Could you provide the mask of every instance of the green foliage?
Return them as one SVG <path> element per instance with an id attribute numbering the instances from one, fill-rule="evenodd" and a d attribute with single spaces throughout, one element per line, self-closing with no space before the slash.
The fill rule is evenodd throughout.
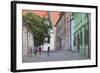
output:
<path id="1" fill-rule="evenodd" d="M 27 14 L 23 16 L 23 21 L 24 21 L 26 25 L 30 30 L 33 34 L 34 41 L 34 45 L 37 46 L 42 45 L 44 43 L 44 39 L 49 36 L 51 36 L 49 34 L 49 30 L 50 28 L 48 24 L 47 23 L 47 19 L 45 17 L 41 18 L 41 17 L 33 13 L 27 13 Z"/>

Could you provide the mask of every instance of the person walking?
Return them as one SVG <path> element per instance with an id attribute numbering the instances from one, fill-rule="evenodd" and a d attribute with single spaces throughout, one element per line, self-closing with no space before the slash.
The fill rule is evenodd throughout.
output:
<path id="1" fill-rule="evenodd" d="M 37 48 L 34 48 L 34 53 L 36 57 L 38 51 Z"/>
<path id="2" fill-rule="evenodd" d="M 41 47 L 39 47 L 39 55 L 41 55 Z"/>
<path id="3" fill-rule="evenodd" d="M 32 47 L 30 47 L 29 50 L 29 56 L 32 57 Z"/>
<path id="4" fill-rule="evenodd" d="M 50 54 L 50 47 L 48 45 L 47 53 L 48 57 Z"/>

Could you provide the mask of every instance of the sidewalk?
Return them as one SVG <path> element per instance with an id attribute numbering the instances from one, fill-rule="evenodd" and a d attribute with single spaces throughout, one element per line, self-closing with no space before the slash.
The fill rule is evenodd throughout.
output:
<path id="1" fill-rule="evenodd" d="M 62 50 L 58 51 L 56 51 L 50 52 L 50 54 L 48 57 L 47 52 L 42 52 L 42 54 L 40 55 L 35 56 L 33 53 L 32 56 L 27 56 L 29 55 L 23 56 L 23 63 L 34 62 L 41 62 L 54 61 L 59 61 L 72 60 L 82 60 L 89 59 L 87 57 L 83 56 L 82 56 L 78 53 L 71 52 Z"/>

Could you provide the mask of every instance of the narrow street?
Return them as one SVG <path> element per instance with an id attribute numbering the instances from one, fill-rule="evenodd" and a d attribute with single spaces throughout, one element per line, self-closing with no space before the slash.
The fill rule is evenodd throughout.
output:
<path id="1" fill-rule="evenodd" d="M 91 40 L 89 34 L 90 36 L 90 23 L 91 15 L 90 13 L 78 12 L 62 12 L 42 11 L 24 10 L 23 11 L 23 26 L 22 47 L 22 61 L 23 63 L 34 62 L 40 62 L 55 61 L 59 61 L 76 60 L 83 60 L 91 58 L 91 54 L 90 43 Z M 37 52 L 37 50 L 40 51 L 42 50 L 43 51 L 40 56 L 38 52 L 36 56 L 33 52 Z M 78 51 L 76 52 L 80 52 L 79 53 L 68 51 L 66 50 L 71 49 Z M 48 50 L 51 49 L 50 51 L 50 55 L 47 54 L 46 50 Z M 56 50 L 55 51 L 51 51 L 51 50 L 52 50 Z M 32 51 L 33 47 L 34 49 L 33 51 Z M 34 48 L 35 46 L 36 48 Z"/>
<path id="2" fill-rule="evenodd" d="M 50 61 L 61 61 L 74 60 L 82 60 L 89 59 L 87 57 L 83 56 L 82 56 L 78 53 L 65 51 L 64 50 L 60 50 L 58 51 L 54 51 L 50 52 L 50 54 L 48 57 L 47 52 L 42 52 L 41 55 L 37 54 L 36 57 L 33 53 L 32 56 L 27 55 L 22 57 L 24 58 L 22 59 L 24 64 L 25 63 L 36 62 L 43 62 L 47 61 L 45 62 Z"/>

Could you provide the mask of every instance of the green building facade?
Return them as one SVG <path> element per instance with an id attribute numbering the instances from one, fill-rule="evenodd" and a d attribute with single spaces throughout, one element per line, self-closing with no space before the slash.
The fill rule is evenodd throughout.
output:
<path id="1" fill-rule="evenodd" d="M 73 38 L 73 43 L 75 50 L 76 51 L 82 55 L 87 56 L 89 58 L 90 58 L 91 52 L 89 51 L 91 51 L 90 47 L 91 43 L 90 45 L 91 40 L 89 39 L 91 39 L 90 36 L 90 25 L 91 23 L 90 22 L 91 14 L 89 13 L 75 12 L 72 14 L 74 22 L 73 29 L 73 34 L 74 40 Z"/>

